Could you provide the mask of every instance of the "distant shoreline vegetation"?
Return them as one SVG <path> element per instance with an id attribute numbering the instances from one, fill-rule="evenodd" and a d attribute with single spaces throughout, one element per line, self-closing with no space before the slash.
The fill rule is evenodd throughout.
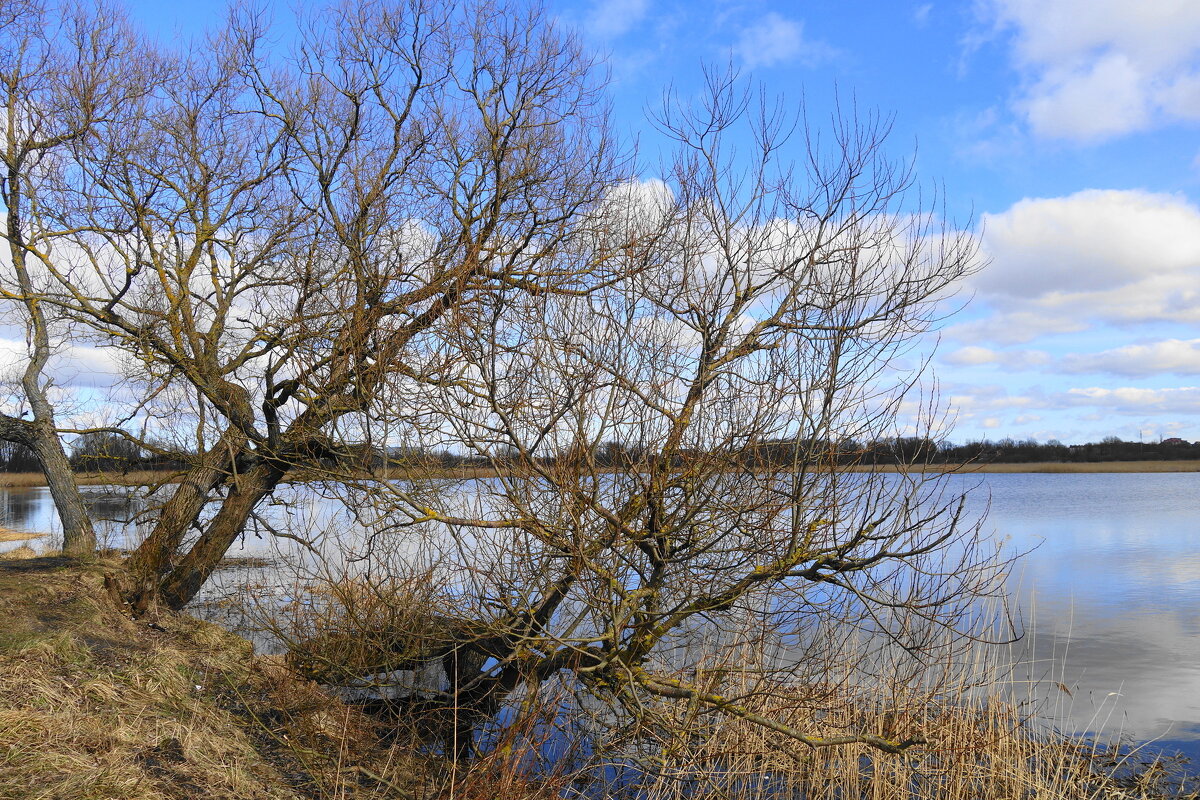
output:
<path id="1" fill-rule="evenodd" d="M 1111 436 L 1094 443 L 1066 445 L 1053 439 L 1045 443 L 1007 438 L 956 444 L 919 437 L 907 437 L 864 443 L 848 440 L 819 443 L 791 440 L 766 441 L 729 456 L 729 468 L 788 471 L 801 453 L 825 452 L 819 464 L 806 463 L 807 468 L 833 468 L 931 471 L 1077 473 L 1131 472 L 1200 472 L 1200 443 L 1173 438 L 1155 442 L 1130 442 Z M 86 434 L 76 441 L 71 461 L 81 484 L 125 483 L 140 484 L 171 482 L 171 474 L 186 470 L 191 453 L 148 452 L 133 445 L 130 438 L 114 434 Z M 365 474 L 389 471 L 397 477 L 481 478 L 512 470 L 525 460 L 518 454 L 468 455 L 446 450 L 395 447 L 385 451 L 363 445 L 330 455 L 330 460 L 361 465 Z M 655 460 L 653 451 L 606 441 L 589 453 L 535 457 L 538 462 L 549 466 L 567 457 L 577 468 L 604 471 L 636 469 Z M 0 486 L 39 486 L 45 483 L 35 456 L 17 445 L 0 442 Z M 296 474 L 292 480 L 313 480 L 320 475 Z M 686 453 L 673 459 L 683 466 L 688 459 Z"/>

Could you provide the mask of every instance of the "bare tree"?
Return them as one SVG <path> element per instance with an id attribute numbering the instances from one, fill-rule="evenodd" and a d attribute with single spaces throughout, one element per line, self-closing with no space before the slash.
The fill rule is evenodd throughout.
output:
<path id="1" fill-rule="evenodd" d="M 734 78 L 709 74 L 708 93 L 699 109 L 669 101 L 657 125 L 679 145 L 661 181 L 613 183 L 579 246 L 581 263 L 604 262 L 614 280 L 595 283 L 586 294 L 494 295 L 442 333 L 443 370 L 437 393 L 424 386 L 393 386 L 391 430 L 431 448 L 457 445 L 492 461 L 495 476 L 439 493 L 416 493 L 417 483 L 376 483 L 352 502 L 380 511 L 391 494 L 391 524 L 410 533 L 389 563 L 386 534 L 373 539 L 367 554 L 388 565 L 346 575 L 355 590 L 339 598 L 348 617 L 323 609 L 326 628 L 359 633 L 296 642 L 295 661 L 327 681 L 415 668 L 421 657 L 445 660 L 451 685 L 440 701 L 456 722 L 445 734 L 464 755 L 498 710 L 521 698 L 516 715 L 541 713 L 540 693 L 559 691 L 563 674 L 626 731 L 677 736 L 680 703 L 706 718 L 740 718 L 810 747 L 858 742 L 896 753 L 921 740 L 917 730 L 851 731 L 820 737 L 761 712 L 763 696 L 831 686 L 833 639 L 865 632 L 916 656 L 929 655 L 980 598 L 1000 591 L 1001 567 L 937 477 L 852 471 L 837 443 L 896 434 L 902 402 L 912 402 L 923 360 L 899 370 L 960 278 L 978 265 L 972 236 L 948 228 L 919 201 L 906 167 L 885 156 L 886 122 L 834 116 L 822 142 L 808 121 L 739 88 Z M 396 576 L 427 576 L 438 624 L 421 626 L 361 611 L 407 605 L 382 601 Z M 763 443 L 787 442 L 766 458 Z"/>
<path id="2" fill-rule="evenodd" d="M 403 2 L 350 5 L 312 19 L 291 65 L 268 59 L 258 17 L 232 14 L 225 32 L 181 59 L 125 125 L 98 125 L 42 199 L 45 215 L 72 232 L 78 256 L 71 264 L 45 263 L 52 284 L 39 297 L 127 354 L 137 366 L 142 397 L 163 404 L 174 425 L 192 420 L 199 457 L 159 514 L 153 530 L 130 559 L 135 607 L 144 609 L 158 600 L 177 608 L 191 599 L 263 500 L 293 468 L 334 464 L 364 437 L 383 386 L 396 377 L 423 383 L 438 371 L 429 333 L 496 294 L 574 291 L 596 279 L 600 265 L 564 261 L 560 253 L 618 171 L 592 64 L 572 39 L 554 32 L 536 9 L 487 3 L 461 6 Z M 219 507 L 184 554 L 178 550 L 210 501 Z"/>
<path id="3" fill-rule="evenodd" d="M 862 631 L 920 656 L 979 597 L 997 589 L 998 567 L 937 479 L 848 470 L 840 442 L 895 438 L 922 371 L 911 349 L 937 318 L 938 305 L 977 261 L 971 236 L 948 228 L 913 188 L 908 168 L 886 158 L 884 120 L 835 115 L 822 139 L 817 127 L 713 74 L 699 107 L 669 100 L 655 124 L 678 148 L 654 181 L 635 181 L 610 138 L 598 65 L 539 11 L 522 3 L 431 4 L 413 0 L 342 5 L 309 20 L 290 59 L 273 56 L 259 17 L 233 12 L 223 33 L 172 60 L 153 61 L 156 80 L 119 93 L 122 116 L 95 111 L 55 140 L 54 161 L 5 183 L 16 288 L 6 292 L 48 338 L 45 307 L 124 353 L 138 416 L 192 435 L 195 458 L 128 562 L 134 610 L 186 605 L 279 485 L 299 470 L 331 480 L 370 530 L 358 565 L 317 604 L 324 624 L 294 636 L 296 665 L 331 683 L 442 662 L 449 684 L 419 699 L 460 755 L 507 705 L 528 720 L 555 683 L 629 738 L 678 735 L 680 718 L 737 718 L 809 747 L 861 742 L 896 753 L 921 739 L 902 729 L 816 736 L 766 712 L 763 697 L 820 688 L 832 641 Z M 466 484 L 391 472 L 388 460 L 362 457 L 402 445 L 415 452 L 447 449 L 492 465 L 491 475 Z M 94 53 L 80 49 L 81 75 L 110 76 L 114 43 Z M 8 120 L 37 119 L 44 102 L 15 85 Z M 39 398 L 49 339 L 35 347 L 26 395 Z M 44 257 L 36 236 L 50 236 L 71 258 Z M 55 434 L 49 407 L 38 419 L 47 441 Z M 36 146 L 9 147 L 16 167 Z"/>
<path id="4" fill-rule="evenodd" d="M 3 88 L 0 152 L 3 161 L 0 182 L 5 214 L 4 238 L 8 263 L 0 280 L 0 296 L 13 305 L 25 330 L 30 355 L 19 380 L 31 418 L 0 414 L 0 437 L 32 449 L 41 465 L 62 522 L 65 552 L 83 556 L 95 550 L 96 538 L 77 489 L 57 428 L 49 368 L 60 342 L 62 316 L 47 300 L 46 270 L 68 270 L 71 231 L 44 214 L 40 203 L 75 148 L 89 145 L 100 126 L 119 127 L 152 76 L 139 52 L 143 45 L 131 34 L 122 16 L 109 7 L 75 7 L 61 15 L 51 14 L 38 0 L 16 0 L 0 8 L 0 84 Z"/>

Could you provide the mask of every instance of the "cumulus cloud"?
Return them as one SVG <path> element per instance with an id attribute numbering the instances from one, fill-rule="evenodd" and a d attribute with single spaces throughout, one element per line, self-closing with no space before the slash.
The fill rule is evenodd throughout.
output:
<path id="1" fill-rule="evenodd" d="M 1200 94 L 1194 90 L 1200 78 L 1200 4 L 1186 0 L 1143 0 L 1135 4 L 1123 0 L 991 0 L 986 7 L 993 23 L 1000 30 L 1013 31 L 1013 57 L 1027 84 L 1016 105 L 1036 135 L 1080 141 L 1110 139 L 1168 119 L 1200 117 Z"/>
<path id="2" fill-rule="evenodd" d="M 1200 375 L 1200 339 L 1183 340 L 1169 339 L 1147 344 L 1130 345 L 1091 354 L 1074 354 L 1064 357 L 1059 366 L 1061 371 L 1071 373 L 1107 373 L 1127 377 L 1143 377 L 1163 373 L 1173 373 L 1183 375 Z"/>
<path id="3" fill-rule="evenodd" d="M 982 309 L 989 315 L 948 327 L 947 337 L 975 346 L 990 343 L 1012 346 L 1048 335 L 1083 331 L 1096 326 L 1170 322 L 1200 325 L 1200 209 L 1180 196 L 1135 190 L 1121 191 L 1086 190 L 1065 197 L 1024 199 L 1001 213 L 983 215 L 982 247 L 990 266 L 970 279 Z M 982 355 L 969 351 L 953 356 L 963 363 Z M 998 357 L 988 363 L 1002 363 Z"/>
<path id="4" fill-rule="evenodd" d="M 1200 269 L 1200 210 L 1180 196 L 1133 190 L 1085 190 L 1065 197 L 1024 199 L 1002 213 L 983 215 L 983 246 L 992 264 L 975 278 L 976 286 L 984 291 L 1017 297 L 1035 297 L 1055 292 L 1093 291 L 1114 288 L 1147 278 Z"/>
<path id="5" fill-rule="evenodd" d="M 120 379 L 123 372 L 117 351 L 111 348 L 101 348 L 85 345 L 72 345 L 55 354 L 45 374 L 58 386 L 83 388 L 108 386 Z M 0 337 L 0 365 L 5 365 L 8 369 L 0 369 L 0 381 L 15 381 L 28 362 L 28 349 L 24 341 Z"/>
<path id="6" fill-rule="evenodd" d="M 1104 387 L 1071 388 L 1053 396 L 1052 401 L 1060 407 L 1096 407 L 1123 414 L 1169 413 L 1195 415 L 1200 409 L 1200 387 L 1147 388 L 1131 387 L 1108 388 Z"/>
<path id="7" fill-rule="evenodd" d="M 1146 128 L 1150 123 L 1150 102 L 1143 85 L 1143 76 L 1135 65 L 1124 55 L 1114 54 L 1074 69 L 1049 71 L 1018 104 L 1034 132 L 1045 137 L 1085 140 L 1099 140 Z"/>
<path id="8" fill-rule="evenodd" d="M 800 61 L 810 66 L 832 56 L 833 50 L 828 45 L 807 39 L 804 35 L 804 22 L 788 19 L 776 12 L 769 12 L 756 22 L 743 28 L 734 47 L 735 54 L 748 68 L 765 67 L 791 61 Z"/>

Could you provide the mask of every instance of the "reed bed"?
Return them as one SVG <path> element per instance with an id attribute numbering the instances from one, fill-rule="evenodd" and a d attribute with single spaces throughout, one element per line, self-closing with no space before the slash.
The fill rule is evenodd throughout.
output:
<path id="1" fill-rule="evenodd" d="M 47 537 L 49 533 L 20 531 L 8 528 L 0 524 L 0 543 L 18 541 L 24 541 Z"/>
<path id="2" fill-rule="evenodd" d="M 153 486 L 177 482 L 180 477 L 179 473 L 166 471 L 139 470 L 126 472 L 84 472 L 75 474 L 75 480 L 78 485 L 85 486 L 108 485 L 133 486 Z M 47 485 L 44 475 L 39 471 L 29 473 L 0 473 L 0 487 L 15 488 L 25 488 L 42 487 Z"/>
<path id="3" fill-rule="evenodd" d="M 1069 688 L 1047 678 L 1036 683 L 1016 678 L 1014 654 L 1004 645 L 986 644 L 988 630 L 979 630 L 965 641 L 948 633 L 929 660 L 916 665 L 908 656 L 861 637 L 849 637 L 816 669 L 797 679 L 775 681 L 776 666 L 752 646 L 737 654 L 718 648 L 677 672 L 677 679 L 721 695 L 751 712 L 820 738 L 862 734 L 922 741 L 900 754 L 886 753 L 861 744 L 811 748 L 760 725 L 682 700 L 648 704 L 637 721 L 619 721 L 603 698 L 585 698 L 568 675 L 511 699 L 514 722 L 497 723 L 480 741 L 484 754 L 470 763 L 449 764 L 440 791 L 465 800 L 530 800 L 556 797 L 655 800 L 1081 800 L 1107 798 L 1198 798 L 1197 785 L 1184 765 L 1114 743 L 1102 743 L 1068 731 Z M 375 672 L 386 690 L 388 666 L 371 662 L 377 653 L 388 653 L 394 668 L 404 653 L 420 651 L 424 640 L 438 637 L 435 621 L 436 597 L 422 593 L 420 580 L 381 588 L 346 580 L 297 587 L 297 597 L 310 593 L 315 601 L 290 603 L 272 623 L 273 635 L 292 644 L 292 665 L 335 684 Z M 432 722 L 400 717 L 388 722 L 412 748 Z M 1039 674 L 1055 675 L 1054 663 L 1038 663 Z"/>

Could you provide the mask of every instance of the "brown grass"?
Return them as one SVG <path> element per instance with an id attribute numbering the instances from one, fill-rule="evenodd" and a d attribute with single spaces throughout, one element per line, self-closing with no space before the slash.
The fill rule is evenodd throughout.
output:
<path id="1" fill-rule="evenodd" d="M 732 699 L 742 707 L 817 738 L 871 733 L 891 739 L 917 738 L 923 741 L 899 756 L 858 744 L 810 749 L 783 734 L 687 701 L 645 701 L 637 733 L 622 733 L 643 743 L 642 773 L 625 775 L 640 784 L 621 792 L 648 800 L 991 800 L 1083 800 L 1087 798 L 1196 798 L 1195 785 L 1176 765 L 1060 733 L 1063 723 L 1053 708 L 1036 708 L 1032 688 L 1013 684 L 1009 653 L 996 647 L 965 643 L 951 636 L 940 660 L 923 671 L 907 671 L 856 650 L 852 640 L 806 678 L 776 683 L 766 678 L 753 643 L 740 654 L 718 653 L 712 669 L 695 664 L 677 677 Z M 335 683 L 388 671 L 433 636 L 430 615 L 437 613 L 434 598 L 422 594 L 421 583 L 340 580 L 306 587 L 321 603 L 300 602 L 277 617 L 275 633 L 295 646 L 288 662 L 301 671 Z M 522 699 L 524 732 L 507 729 L 493 752 L 457 772 L 451 785 L 460 800 L 528 800 L 566 796 L 606 797 L 616 791 L 593 773 L 558 772 L 560 763 L 539 765 L 549 773 L 541 776 L 530 771 L 549 728 L 568 727 L 571 712 L 585 726 L 589 712 L 559 702 L 571 690 L 543 686 L 546 695 Z M 617 745 L 609 752 L 615 764 L 628 764 L 633 751 Z M 602 734 L 613 720 L 602 713 L 592 720 Z"/>
<path id="2" fill-rule="evenodd" d="M 808 749 L 760 727 L 734 718 L 714 720 L 705 735 L 692 735 L 672 744 L 648 796 L 658 800 L 756 800 L 763 797 L 802 797 L 806 800 L 843 800 L 850 797 L 877 800 L 1005 800 L 1012 798 L 1078 800 L 1108 798 L 1194 798 L 1180 769 L 1154 759 L 1144 762 L 1134 753 L 1119 753 L 1108 747 L 1061 734 L 1035 724 L 1028 708 L 997 693 L 968 696 L 948 686 L 933 691 L 917 689 L 826 693 L 816 699 L 800 688 L 782 688 L 774 695 L 754 704 L 754 710 L 817 736 L 835 736 L 860 731 L 891 736 L 896 729 L 915 732 L 928 742 L 898 757 L 851 745 Z M 763 791 L 765 775 L 773 779 L 771 791 Z"/>
<path id="3" fill-rule="evenodd" d="M 81 566 L 59 556 L 0 562 L 0 794 L 5 800 L 203 798 L 211 800 L 301 798 L 340 800 L 454 797 L 464 800 L 553 800 L 584 784 L 584 775 L 529 773 L 530 740 L 512 736 L 487 757 L 457 770 L 432 757 L 417 756 L 411 739 L 383 745 L 375 722 L 328 696 L 314 683 L 298 678 L 281 658 L 254 656 L 247 641 L 206 623 L 175 614 L 136 622 L 125 617 L 108 587 L 125 578 L 114 561 Z M 1194 798 L 1178 776 L 1158 761 L 1148 765 L 1038 724 L 990 660 L 951 668 L 955 679 L 892 681 L 884 670 L 870 687 L 825 669 L 824 683 L 763 685 L 754 672 L 711 671 L 723 691 L 749 708 L 819 737 L 857 732 L 916 735 L 928 742 L 896 756 L 857 746 L 811 749 L 737 718 L 719 717 L 684 701 L 646 710 L 662 722 L 656 755 L 638 796 L 651 800 L 775 800 L 784 797 L 812 800 L 1009 800 L 1013 798 Z M 545 703 L 545 721 L 556 721 L 561 705 L 553 697 Z M 605 797 L 610 787 L 594 782 L 585 790 Z"/>
<path id="4" fill-rule="evenodd" d="M 19 531 L 2 526 L 0 526 L 0 542 L 22 541 L 46 537 L 49 533 Z"/>
<path id="5" fill-rule="evenodd" d="M 212 625 L 185 616 L 161 615 L 150 624 L 129 620 L 118 610 L 107 587 L 122 574 L 112 561 L 82 567 L 65 558 L 35 558 L 16 561 L 0 560 L 0 610 L 6 621 L 0 632 L 0 797 L 10 800 L 45 798 L 148 800 L 161 798 L 227 800 L 272 800 L 276 798 L 411 798 L 423 794 L 425 775 L 436 774 L 408 753 L 380 743 L 373 722 L 267 659 L 253 656 L 249 643 Z"/>
<path id="6" fill-rule="evenodd" d="M 39 553 L 25 544 L 9 550 L 0 552 L 0 559 L 9 560 L 23 560 L 38 557 Z M 42 554 L 46 556 L 51 554 Z"/>
<path id="7" fill-rule="evenodd" d="M 166 471 L 152 471 L 75 473 L 75 479 L 78 485 L 88 486 L 99 485 L 152 486 L 164 483 L 173 483 L 179 480 L 179 473 Z M 0 473 L 0 487 L 40 487 L 46 485 L 45 476 L 39 472 L 30 473 Z"/>

